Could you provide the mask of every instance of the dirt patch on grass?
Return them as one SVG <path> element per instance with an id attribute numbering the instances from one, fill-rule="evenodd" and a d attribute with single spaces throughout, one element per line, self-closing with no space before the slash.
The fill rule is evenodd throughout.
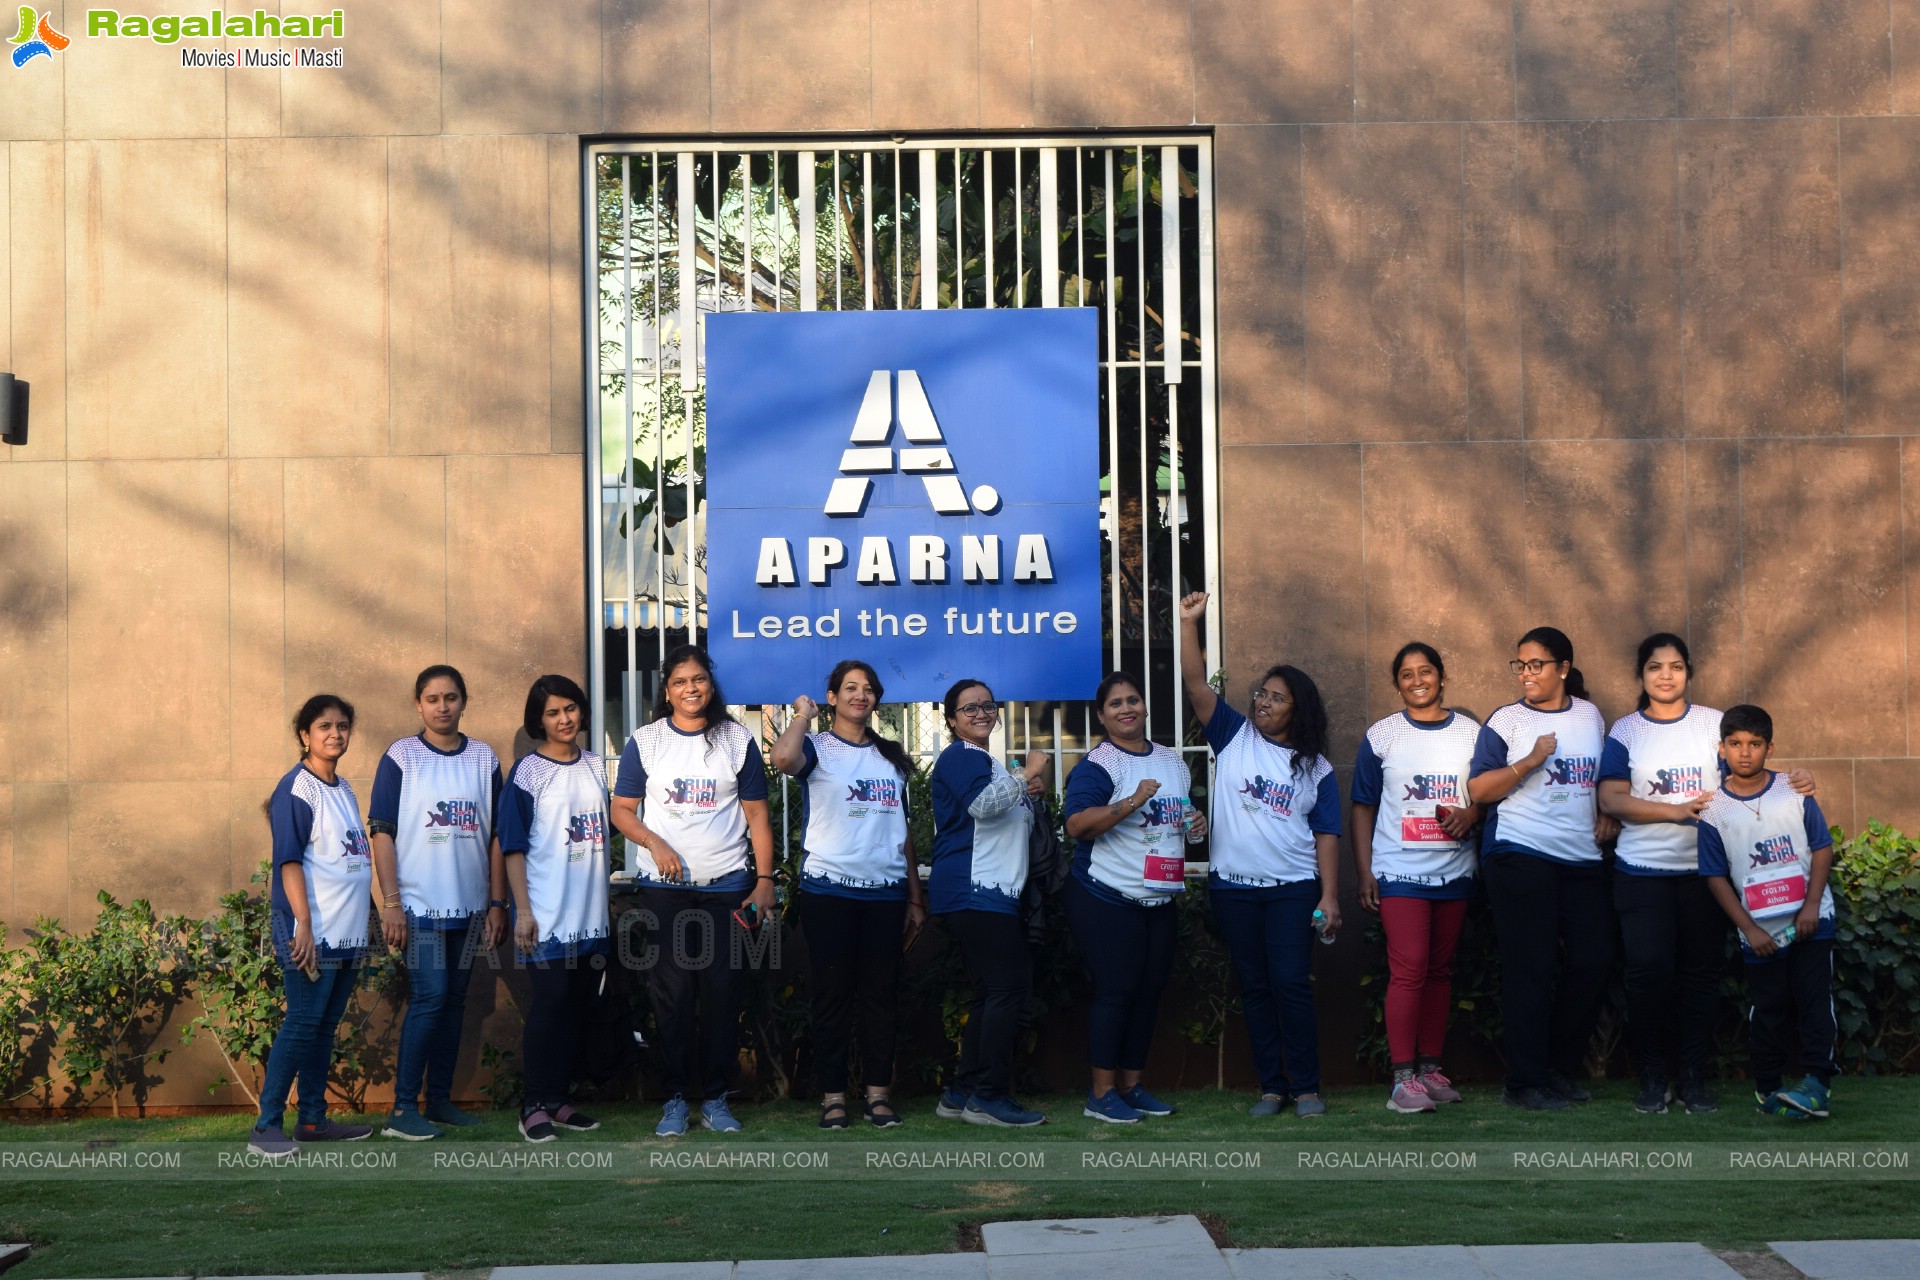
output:
<path id="1" fill-rule="evenodd" d="M 1207 1211 L 1201 1211 L 1194 1214 L 1208 1234 L 1216 1248 L 1223 1249 L 1233 1247 L 1229 1235 L 1227 1220 L 1219 1214 Z"/>
<path id="2" fill-rule="evenodd" d="M 1711 1251 L 1746 1280 L 1807 1280 L 1806 1274 L 1771 1250 L 1744 1250 L 1719 1249 Z"/>
<path id="3" fill-rule="evenodd" d="M 964 1219 L 956 1223 L 955 1246 L 958 1251 L 979 1253 L 984 1251 L 981 1222 L 974 1220 Z"/>

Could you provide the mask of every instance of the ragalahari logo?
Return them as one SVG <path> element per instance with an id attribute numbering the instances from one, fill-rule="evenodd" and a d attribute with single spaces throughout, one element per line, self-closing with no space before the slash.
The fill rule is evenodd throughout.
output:
<path id="1" fill-rule="evenodd" d="M 53 27 L 50 13 L 37 13 L 33 7 L 21 6 L 18 11 L 19 19 L 18 32 L 8 42 L 16 46 L 12 54 L 12 62 L 15 68 L 22 68 L 35 57 L 44 56 L 51 59 L 55 53 L 67 49 L 71 39 Z"/>

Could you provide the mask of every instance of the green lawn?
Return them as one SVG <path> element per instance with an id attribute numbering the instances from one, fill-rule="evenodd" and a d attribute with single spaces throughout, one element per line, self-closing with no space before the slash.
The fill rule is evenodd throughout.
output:
<path id="1" fill-rule="evenodd" d="M 880 1174 L 849 1180 L 735 1177 L 707 1180 L 616 1175 L 561 1180 L 532 1174 L 481 1180 L 315 1177 L 279 1170 L 173 1182 L 155 1178 L 35 1178 L 0 1168 L 0 1240 L 32 1240 L 39 1248 L 12 1276 L 132 1276 L 473 1269 L 509 1264 L 825 1256 L 954 1250 L 971 1224 L 1012 1218 L 1203 1212 L 1238 1246 L 1697 1240 L 1716 1247 L 1751 1247 L 1772 1238 L 1920 1237 L 1920 1188 L 1910 1181 L 1834 1180 L 1814 1172 L 1792 1182 L 1758 1178 L 1672 1181 L 1628 1175 L 1600 1180 L 1455 1179 L 1267 1180 L 1241 1178 L 1023 1181 L 993 1174 L 937 1180 Z M 1334 1092 L 1324 1120 L 1248 1121 L 1245 1097 L 1202 1090 L 1174 1095 L 1181 1115 L 1121 1130 L 1080 1118 L 1077 1098 L 1033 1099 L 1058 1119 L 1037 1132 L 981 1130 L 933 1118 L 930 1098 L 907 1101 L 908 1124 L 894 1131 L 821 1135 L 811 1104 L 741 1105 L 746 1132 L 728 1139 L 695 1130 L 676 1150 L 781 1149 L 826 1142 L 862 1148 L 941 1141 L 971 1146 L 1044 1144 L 1285 1143 L 1363 1152 L 1414 1143 L 1920 1142 L 1920 1084 L 1904 1080 L 1842 1080 L 1829 1121 L 1798 1125 L 1754 1114 L 1735 1083 L 1722 1088 L 1723 1110 L 1712 1116 L 1637 1116 L 1625 1081 L 1603 1085 L 1595 1102 L 1571 1114 L 1536 1115 L 1500 1108 L 1495 1090 L 1468 1090 L 1468 1102 L 1431 1116 L 1400 1117 L 1383 1110 L 1383 1089 Z M 148 1144 L 182 1142 L 237 1151 L 245 1116 L 141 1120 L 92 1119 L 0 1126 L 0 1160 L 42 1143 Z M 596 1134 L 564 1136 L 561 1145 L 654 1142 L 655 1108 L 596 1107 L 606 1123 Z M 451 1142 L 517 1143 L 510 1116 L 495 1114 L 482 1129 L 406 1149 L 408 1159 Z"/>

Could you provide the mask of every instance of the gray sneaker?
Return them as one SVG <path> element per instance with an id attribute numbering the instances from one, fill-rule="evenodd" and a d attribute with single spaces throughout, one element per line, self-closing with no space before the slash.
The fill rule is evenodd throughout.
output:
<path id="1" fill-rule="evenodd" d="M 251 1132 L 247 1147 L 250 1152 L 265 1159 L 276 1161 L 288 1160 L 298 1155 L 300 1151 L 299 1143 L 288 1137 L 281 1126 L 255 1127 Z"/>
<path id="2" fill-rule="evenodd" d="M 1322 1116 L 1327 1113 L 1327 1106 L 1316 1093 L 1298 1097 L 1295 1101 L 1295 1113 L 1298 1118 L 1306 1118 Z"/>
<path id="3" fill-rule="evenodd" d="M 1286 1096 L 1268 1093 L 1262 1095 L 1258 1101 L 1248 1108 L 1247 1115 L 1256 1118 L 1264 1118 L 1278 1116 L 1289 1100 Z"/>

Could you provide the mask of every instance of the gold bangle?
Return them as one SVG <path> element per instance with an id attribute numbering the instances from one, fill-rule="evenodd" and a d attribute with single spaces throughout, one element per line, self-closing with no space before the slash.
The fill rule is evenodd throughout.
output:
<path id="1" fill-rule="evenodd" d="M 1507 766 L 1515 775 L 1518 782 L 1524 784 L 1525 775 L 1520 772 L 1510 761 Z"/>

